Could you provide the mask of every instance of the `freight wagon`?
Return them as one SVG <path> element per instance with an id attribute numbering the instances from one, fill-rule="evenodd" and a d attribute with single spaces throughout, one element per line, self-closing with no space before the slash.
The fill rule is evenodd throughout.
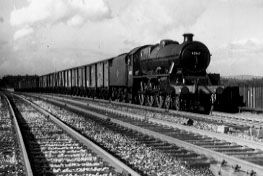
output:
<path id="1" fill-rule="evenodd" d="M 37 76 L 26 76 L 22 78 L 18 83 L 18 88 L 16 88 L 16 90 L 19 89 L 17 90 L 24 91 L 36 91 L 40 90 L 38 89 L 40 85 L 39 77 Z"/>

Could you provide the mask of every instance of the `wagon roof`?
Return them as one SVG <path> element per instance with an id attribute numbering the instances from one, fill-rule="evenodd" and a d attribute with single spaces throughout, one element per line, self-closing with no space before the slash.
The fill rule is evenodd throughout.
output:
<path id="1" fill-rule="evenodd" d="M 141 49 L 145 48 L 146 47 L 151 46 L 149 45 L 142 45 L 144 46 L 137 47 L 132 50 L 127 54 L 130 55 L 134 54 Z"/>

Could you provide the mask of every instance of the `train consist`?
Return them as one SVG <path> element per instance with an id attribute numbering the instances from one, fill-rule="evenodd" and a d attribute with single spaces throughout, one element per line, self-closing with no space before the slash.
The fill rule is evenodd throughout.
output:
<path id="1" fill-rule="evenodd" d="M 213 102 L 218 105 L 222 102 L 214 102 L 216 97 L 223 101 L 222 97 L 223 89 L 219 84 L 220 78 L 220 74 L 209 74 L 205 71 L 209 65 L 211 55 L 206 45 L 198 41 L 193 41 L 193 34 L 184 34 L 184 40 L 180 45 L 177 41 L 169 40 L 163 40 L 159 43 L 154 45 L 146 45 L 135 48 L 128 53 L 122 54 L 118 56 L 90 64 L 72 68 L 40 76 L 38 80 L 33 79 L 20 82 L 20 90 L 35 90 L 43 92 L 50 92 L 92 97 L 133 103 L 150 106 L 170 108 L 186 111 L 191 111 L 205 113 L 209 113 Z"/>

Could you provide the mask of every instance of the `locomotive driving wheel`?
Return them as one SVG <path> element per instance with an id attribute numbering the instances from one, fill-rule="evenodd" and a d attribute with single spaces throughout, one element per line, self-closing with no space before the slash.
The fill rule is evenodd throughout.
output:
<path id="1" fill-rule="evenodd" d="M 164 97 L 161 95 L 156 95 L 155 98 L 155 100 L 157 107 L 162 108 L 164 100 Z"/>
<path id="2" fill-rule="evenodd" d="M 145 97 L 144 93 L 145 89 L 145 85 L 142 80 L 140 83 L 140 85 L 138 93 L 138 97 L 139 103 L 140 105 L 144 105 L 145 101 Z"/>

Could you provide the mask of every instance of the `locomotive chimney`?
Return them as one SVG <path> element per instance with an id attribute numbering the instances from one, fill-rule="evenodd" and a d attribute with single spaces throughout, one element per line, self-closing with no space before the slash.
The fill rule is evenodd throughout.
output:
<path id="1" fill-rule="evenodd" d="M 183 34 L 184 38 L 184 42 L 192 42 L 193 40 L 193 34 L 191 33 L 187 33 Z"/>

